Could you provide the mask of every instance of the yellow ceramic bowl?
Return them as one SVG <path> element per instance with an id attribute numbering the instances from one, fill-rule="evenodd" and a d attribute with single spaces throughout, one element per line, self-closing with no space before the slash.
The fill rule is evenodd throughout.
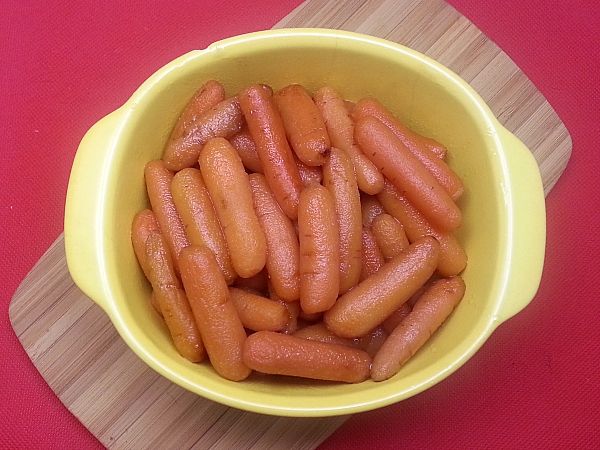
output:
<path id="1" fill-rule="evenodd" d="M 74 162 L 67 196 L 65 226 L 65 238 L 68 267 L 76 284 L 105 311 L 128 346 L 153 369 L 184 388 L 212 400 L 244 410 L 284 416 L 323 416 L 353 413 L 381 407 L 415 395 L 447 377 L 471 357 L 498 325 L 529 304 L 538 287 L 543 263 L 545 240 L 545 205 L 539 170 L 529 150 L 496 120 L 484 102 L 464 81 L 432 60 L 403 46 L 363 35 L 319 29 L 292 29 L 254 33 L 220 41 L 203 50 L 193 51 L 173 61 L 151 76 L 123 106 L 95 124 L 82 140 Z M 130 240 L 130 226 L 135 213 L 148 205 L 142 171 L 146 161 L 159 157 L 176 118 L 195 90 L 207 79 L 219 79 L 231 95 L 250 83 L 267 83 L 276 89 L 290 83 L 300 83 L 312 91 L 324 85 L 335 87 L 350 101 L 369 95 L 379 99 L 411 127 L 448 145 L 450 165 L 463 177 L 467 189 L 460 202 L 465 221 L 458 234 L 470 258 L 464 274 L 468 292 L 447 322 L 395 377 L 379 384 L 371 381 L 352 385 L 256 377 L 238 383 L 219 378 L 208 364 L 190 364 L 176 353 L 164 324 L 148 302 L 149 287 L 137 263 Z"/>

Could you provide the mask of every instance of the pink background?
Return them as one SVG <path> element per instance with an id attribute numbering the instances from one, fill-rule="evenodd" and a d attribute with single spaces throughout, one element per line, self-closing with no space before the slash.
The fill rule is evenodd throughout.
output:
<path id="1" fill-rule="evenodd" d="M 600 3 L 595 0 L 450 0 L 452 4 L 500 46 L 516 62 L 551 103 L 573 138 L 573 155 L 565 173 L 547 198 L 548 237 L 546 262 L 539 292 L 525 310 L 499 327 L 482 349 L 458 372 L 430 390 L 398 404 L 376 411 L 355 415 L 321 445 L 320 449 L 483 448 L 599 448 L 600 389 L 597 376 L 600 363 L 600 290 L 598 286 L 600 160 Z M 15 289 L 62 230 L 64 201 L 71 164 L 79 141 L 93 123 L 122 104 L 146 77 L 174 58 L 190 50 L 204 48 L 213 41 L 245 32 L 269 28 L 300 4 L 301 0 L 141 1 L 82 1 L 76 2 L 4 1 L 0 15 L 0 146 L 1 288 L 0 345 L 3 353 L 0 368 L 0 447 L 14 449 L 94 449 L 102 446 L 57 399 L 26 356 L 8 321 L 8 306 Z"/>

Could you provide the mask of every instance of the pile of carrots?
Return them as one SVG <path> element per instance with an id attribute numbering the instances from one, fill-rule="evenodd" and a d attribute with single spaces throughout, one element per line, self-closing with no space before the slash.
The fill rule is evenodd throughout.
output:
<path id="1" fill-rule="evenodd" d="M 192 363 L 208 359 L 216 372 L 228 380 L 241 381 L 256 372 L 353 383 L 370 379 L 378 382 L 392 377 L 447 318 L 464 295 L 465 285 L 460 275 L 468 260 L 454 233 L 463 220 L 457 201 L 465 190 L 462 181 L 445 161 L 446 147 L 409 129 L 376 99 L 366 98 L 351 103 L 330 87 L 323 87 L 310 95 L 302 85 L 293 84 L 276 91 L 265 85 L 250 85 L 229 98 L 220 82 L 209 80 L 201 87 L 183 110 L 159 160 L 148 161 L 144 175 L 151 207 L 136 214 L 132 226 L 132 243 L 141 268 L 152 286 L 151 302 L 165 322 L 178 352 Z"/>

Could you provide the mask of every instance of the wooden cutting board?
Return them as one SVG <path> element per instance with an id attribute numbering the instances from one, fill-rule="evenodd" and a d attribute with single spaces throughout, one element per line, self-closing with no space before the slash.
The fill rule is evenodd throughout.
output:
<path id="1" fill-rule="evenodd" d="M 239 411 L 201 398 L 173 384 L 150 369 L 124 344 L 104 313 L 74 285 L 66 265 L 62 234 L 22 282 L 12 299 L 9 311 L 11 323 L 19 339 L 36 367 L 63 403 L 107 448 L 214 449 L 314 449 L 348 417 L 299 419 L 274 417 Z M 365 0 L 361 1 L 307 0 L 274 27 L 319 27 L 341 29 L 373 35 L 405 45 L 428 55 L 454 70 L 476 89 L 507 128 L 517 135 L 532 151 L 540 167 L 546 195 L 565 169 L 571 153 L 571 141 L 568 132 L 549 104 L 509 57 L 463 16 L 442 0 Z"/>

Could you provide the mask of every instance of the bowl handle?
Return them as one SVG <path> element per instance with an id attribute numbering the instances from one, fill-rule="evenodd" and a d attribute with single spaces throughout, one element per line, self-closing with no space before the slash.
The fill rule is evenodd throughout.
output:
<path id="1" fill-rule="evenodd" d="M 545 252 L 546 230 L 546 219 L 544 189 L 538 165 L 530 150 L 515 136 L 506 129 L 501 128 L 499 134 L 506 156 L 506 171 L 508 180 L 504 187 L 507 203 L 513 205 L 511 212 L 514 224 L 509 231 L 510 262 L 504 289 L 503 301 L 497 312 L 497 317 L 500 323 L 505 321 L 519 312 L 531 302 L 538 289 L 542 273 Z"/>
<path id="2" fill-rule="evenodd" d="M 100 259 L 103 253 L 102 248 L 104 241 L 102 234 L 103 187 L 108 174 L 108 168 L 112 153 L 109 149 L 117 136 L 122 113 L 118 109 L 100 120 L 89 129 L 82 139 L 75 156 L 68 185 L 65 208 L 65 224 L 64 235 L 67 266 L 75 284 L 91 299 L 109 313 L 107 299 L 109 294 L 104 280 L 105 276 Z"/>

